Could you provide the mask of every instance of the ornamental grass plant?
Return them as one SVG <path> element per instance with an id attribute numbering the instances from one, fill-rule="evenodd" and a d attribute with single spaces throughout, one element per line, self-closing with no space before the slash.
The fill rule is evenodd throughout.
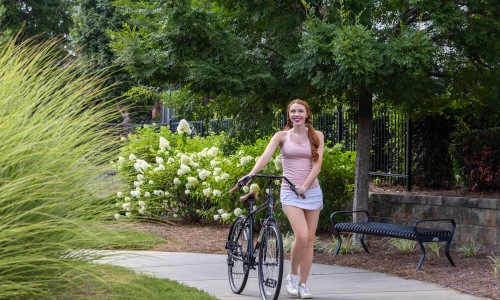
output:
<path id="1" fill-rule="evenodd" d="M 99 248 L 107 241 L 99 240 L 95 228 L 89 222 L 110 214 L 105 199 L 95 196 L 97 177 L 112 157 L 116 156 L 115 136 L 102 125 L 113 119 L 114 108 L 103 101 L 95 101 L 108 90 L 99 87 L 104 79 L 98 74 L 82 74 L 78 63 L 71 57 L 57 52 L 57 40 L 38 45 L 31 42 L 17 43 L 12 41 L 0 45 L 0 239 L 0 299 L 52 299 L 64 292 L 75 277 L 85 274 L 93 277 L 95 265 L 85 263 L 95 258 L 91 251 L 77 251 L 92 246 Z"/>

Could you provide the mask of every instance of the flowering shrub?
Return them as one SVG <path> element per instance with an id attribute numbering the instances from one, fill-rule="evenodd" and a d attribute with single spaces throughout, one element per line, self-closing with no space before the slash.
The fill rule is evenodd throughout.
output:
<path id="1" fill-rule="evenodd" d="M 117 203 L 118 211 L 114 217 L 149 216 L 176 218 L 182 218 L 193 221 L 198 221 L 202 218 L 218 220 L 228 224 L 236 217 L 244 212 L 242 203 L 227 192 L 236 184 L 237 180 L 249 173 L 271 138 L 257 140 L 253 145 L 241 145 L 234 155 L 225 156 L 218 146 L 225 142 L 226 136 L 222 134 L 217 136 L 186 138 L 190 131 L 188 122 L 181 120 L 177 133 L 173 133 L 166 127 L 156 128 L 155 126 L 145 127 L 137 130 L 137 134 L 131 135 L 122 148 L 122 154 L 115 163 L 119 175 L 127 187 L 127 191 L 117 191 Z M 326 148 L 324 163 L 320 179 L 325 196 L 325 207 L 322 218 L 327 220 L 335 202 L 350 200 L 354 178 L 354 154 L 345 152 L 338 148 Z M 261 173 L 280 175 L 282 171 L 281 158 L 277 150 L 277 154 Z M 257 179 L 248 187 L 244 187 L 243 191 L 253 190 L 259 193 L 261 188 Z M 279 208 L 276 212 L 278 220 L 286 220 L 284 215 Z M 279 200 L 279 186 L 274 197 Z M 333 183 L 337 186 L 328 186 Z M 334 162 L 325 163 L 326 160 Z"/>

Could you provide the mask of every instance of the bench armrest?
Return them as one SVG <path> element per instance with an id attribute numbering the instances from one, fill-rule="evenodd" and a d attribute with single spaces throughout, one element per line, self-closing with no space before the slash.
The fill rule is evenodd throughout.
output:
<path id="1" fill-rule="evenodd" d="M 335 224 L 338 223 L 335 221 L 335 217 L 339 215 L 345 214 L 349 214 L 353 215 L 355 213 L 365 213 L 369 221 L 370 217 L 369 212 L 365 210 L 355 210 L 353 211 L 337 211 L 333 212 L 330 216 L 331 223 L 334 228 L 335 228 Z"/>
<path id="2" fill-rule="evenodd" d="M 450 230 L 450 236 L 453 236 L 456 226 L 456 222 L 452 219 L 424 219 L 420 220 L 418 219 L 414 221 L 413 225 L 413 229 L 416 235 L 419 235 L 418 229 L 419 227 L 418 225 L 422 223 L 432 223 L 430 222 L 439 223 L 448 222 L 450 223 L 450 227 L 449 232 Z"/>

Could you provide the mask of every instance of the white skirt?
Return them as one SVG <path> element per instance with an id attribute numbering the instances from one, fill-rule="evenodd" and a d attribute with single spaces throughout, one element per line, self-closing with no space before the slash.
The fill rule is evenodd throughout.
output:
<path id="1" fill-rule="evenodd" d="M 322 209 L 323 205 L 323 194 L 320 186 L 316 188 L 307 190 L 304 194 L 307 197 L 304 199 L 301 197 L 296 195 L 293 191 L 288 188 L 281 189 L 280 196 L 280 200 L 283 206 L 294 206 L 303 209 L 309 210 L 313 210 Z"/>

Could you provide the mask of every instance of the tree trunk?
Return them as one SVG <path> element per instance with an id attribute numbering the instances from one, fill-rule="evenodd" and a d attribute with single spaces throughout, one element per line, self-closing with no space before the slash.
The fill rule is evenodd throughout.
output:
<path id="1" fill-rule="evenodd" d="M 353 210 L 368 210 L 369 175 L 370 153 L 372 145 L 372 123 L 373 119 L 372 98 L 372 94 L 363 87 L 361 87 L 359 91 L 359 108 L 358 131 L 357 135 L 356 158 L 355 184 L 354 193 Z M 354 214 L 354 221 L 365 221 L 365 214 Z"/>

